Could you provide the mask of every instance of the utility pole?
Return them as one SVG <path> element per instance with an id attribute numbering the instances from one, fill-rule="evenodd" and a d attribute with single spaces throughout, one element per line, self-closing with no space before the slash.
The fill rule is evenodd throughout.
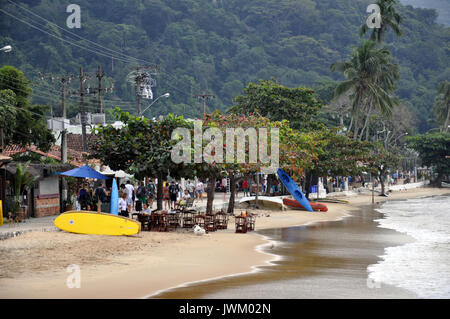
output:
<path id="1" fill-rule="evenodd" d="M 96 76 L 98 80 L 98 87 L 96 88 L 92 88 L 88 87 L 85 93 L 86 94 L 98 94 L 98 103 L 97 112 L 100 113 L 104 113 L 103 102 L 103 93 L 107 93 L 110 92 L 110 94 L 113 90 L 113 86 L 112 86 L 108 88 L 103 88 L 102 85 L 102 78 L 106 75 L 99 64 Z"/>
<path id="2" fill-rule="evenodd" d="M 216 96 L 211 94 L 207 94 L 204 92 L 201 94 L 194 95 L 192 96 L 197 98 L 202 99 L 203 109 L 203 118 L 205 118 L 206 114 L 206 102 L 207 100 L 215 98 Z"/>
<path id="3" fill-rule="evenodd" d="M 66 133 L 67 133 L 64 120 L 65 120 L 67 116 L 65 100 L 66 98 L 66 85 L 70 83 L 74 79 L 74 75 L 64 75 L 57 77 L 53 75 L 45 76 L 39 73 L 39 76 L 41 80 L 48 78 L 52 83 L 56 80 L 59 80 L 61 83 L 61 105 L 63 122 L 61 134 L 61 159 L 62 163 L 67 163 L 67 144 Z M 53 113 L 52 116 L 53 118 Z"/>
<path id="4" fill-rule="evenodd" d="M 141 89 L 143 85 L 151 87 L 152 85 L 152 80 L 150 76 L 147 72 L 141 71 L 144 70 L 151 70 L 156 71 L 157 67 L 156 65 L 146 65 L 144 66 L 137 66 L 136 69 L 136 74 L 134 79 L 136 84 L 137 107 L 138 114 L 140 115 L 141 113 L 141 98 L 143 94 L 143 90 L 142 92 Z"/>
<path id="5" fill-rule="evenodd" d="M 84 100 L 84 96 L 85 94 L 89 94 L 90 93 L 86 91 L 84 87 L 84 83 L 86 80 L 91 78 L 91 76 L 87 74 L 83 73 L 83 69 L 84 68 L 80 67 L 80 76 L 79 74 L 80 87 L 79 91 L 71 91 L 70 94 L 73 95 L 79 95 L 80 97 L 80 120 L 82 128 L 82 148 L 83 152 L 87 152 L 86 128 L 86 116 Z"/>
<path id="6" fill-rule="evenodd" d="M 84 82 L 86 81 L 87 77 L 83 72 L 83 70 L 81 66 L 80 68 L 80 74 L 79 78 L 80 82 L 80 92 L 79 90 L 80 96 L 80 107 L 81 115 L 82 135 L 82 146 L 83 152 L 87 152 L 86 127 L 86 118 L 84 100 Z"/>
<path id="7" fill-rule="evenodd" d="M 102 86 L 102 78 L 103 78 L 105 74 L 100 65 L 99 64 L 98 69 L 96 76 L 98 79 L 98 113 L 103 113 L 103 106 L 102 95 L 103 91 Z"/>
<path id="8" fill-rule="evenodd" d="M 65 100 L 66 100 L 66 85 L 70 83 L 73 78 L 73 75 L 63 75 L 60 77 L 56 77 L 52 75 L 48 76 L 44 76 L 39 73 L 39 76 L 42 80 L 46 78 L 50 79 L 52 83 L 57 79 L 61 82 L 61 97 L 62 119 L 61 142 L 61 161 L 63 164 L 67 163 L 67 140 L 66 135 L 67 131 L 65 125 L 65 120 L 67 116 Z M 60 209 L 60 213 L 64 213 L 64 206 L 63 202 L 67 199 L 67 182 L 62 178 L 60 178 Z M 53 111 L 52 113 L 52 121 L 53 119 Z"/>

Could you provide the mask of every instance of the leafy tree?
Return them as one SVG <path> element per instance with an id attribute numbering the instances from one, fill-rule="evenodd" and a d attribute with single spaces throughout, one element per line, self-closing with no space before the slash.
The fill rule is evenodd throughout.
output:
<path id="1" fill-rule="evenodd" d="M 47 124 L 44 115 L 49 108 L 43 105 L 31 105 L 29 100 L 31 92 L 29 83 L 22 72 L 11 66 L 5 66 L 0 69 L 0 108 L 6 112 L 0 116 L 5 120 L 9 120 L 6 125 L 2 125 L 5 132 L 5 144 L 15 144 L 26 145 L 33 144 L 43 151 L 49 150 L 55 139 L 51 131 L 47 128 Z"/>
<path id="2" fill-rule="evenodd" d="M 307 130 L 313 128 L 317 128 L 318 124 L 314 121 L 314 117 L 322 106 L 322 104 L 316 100 L 313 90 L 306 88 L 289 88 L 278 83 L 272 80 L 266 81 L 260 80 L 259 84 L 249 83 L 244 90 L 244 95 L 238 95 L 235 99 L 236 104 L 229 109 L 230 112 L 237 114 L 248 115 L 256 112 L 268 118 L 272 121 L 280 121 L 284 119 L 289 119 L 291 127 L 296 129 Z"/>
<path id="3" fill-rule="evenodd" d="M 437 175 L 437 177 L 435 181 L 436 185 L 441 186 L 441 182 L 444 176 L 450 175 L 450 161 L 448 157 L 450 153 L 450 133 L 439 133 L 436 132 L 432 133 L 428 133 L 414 136 L 407 139 L 408 147 L 413 149 L 418 153 L 423 165 L 434 168 Z"/>
<path id="4" fill-rule="evenodd" d="M 160 120 L 151 120 L 141 117 L 135 117 L 116 108 L 114 112 L 116 119 L 122 121 L 125 125 L 118 130 L 111 125 L 96 128 L 95 134 L 97 138 L 93 139 L 91 157 L 99 159 L 114 170 L 123 170 L 135 174 L 136 177 L 140 178 L 153 176 L 158 178 L 157 192 L 157 208 L 162 211 L 163 205 L 163 180 L 169 176 L 174 177 L 187 176 L 191 176 L 192 172 L 191 167 L 183 163 L 179 164 L 175 164 L 171 158 L 171 150 L 176 141 L 171 138 L 172 131 L 179 127 L 184 127 L 189 128 L 190 124 L 180 117 L 169 115 Z"/>
<path id="5" fill-rule="evenodd" d="M 372 29 L 370 39 L 380 44 L 384 43 L 387 31 L 390 29 L 394 31 L 396 35 L 401 36 L 402 32 L 400 28 L 400 24 L 402 23 L 402 18 L 397 12 L 394 6 L 399 4 L 397 0 L 377 0 L 376 3 L 380 8 L 381 22 L 381 27 Z M 360 36 L 365 35 L 370 29 L 365 22 L 360 29 Z"/>
<path id="6" fill-rule="evenodd" d="M 381 195 L 385 195 L 385 185 L 384 181 L 386 176 L 390 169 L 394 169 L 398 166 L 400 159 L 399 150 L 394 149 L 388 150 L 380 143 L 374 143 L 372 147 L 371 156 L 369 163 L 369 167 L 373 169 L 373 173 L 375 173 L 381 185 Z"/>
<path id="7" fill-rule="evenodd" d="M 3 14 L 0 23 L 0 39 L 14 47 L 14 54 L 0 54 L 0 63 L 19 67 L 32 82 L 35 95 L 31 96 L 33 104 L 55 104 L 61 96 L 37 78 L 37 73 L 70 74 L 76 72 L 81 64 L 87 72 L 94 72 L 99 64 L 105 69 L 107 82 L 115 84 L 115 92 L 105 97 L 105 108 L 110 109 L 119 106 L 133 114 L 137 114 L 135 86 L 125 80 L 136 64 L 158 63 L 157 87 L 153 88 L 155 97 L 170 91 L 171 98 L 158 101 L 146 114 L 149 118 L 173 113 L 192 118 L 201 117 L 202 111 L 191 95 L 205 91 L 218 97 L 208 106 L 223 111 L 230 105 L 231 98 L 241 92 L 246 83 L 277 78 L 280 84 L 289 87 L 314 87 L 318 84 L 340 79 L 329 71 L 329 65 L 348 55 L 349 47 L 360 41 L 359 28 L 367 16 L 366 8 L 370 1 L 338 0 L 267 0 L 249 1 L 173 0 L 117 1 L 109 0 L 101 2 L 82 0 L 76 2 L 83 8 L 82 28 L 75 31 L 64 28 L 67 2 L 60 0 L 38 0 L 34 1 L 16 0 L 21 8 L 4 0 L 0 8 L 12 15 Z M 437 13 L 433 10 L 395 4 L 395 11 L 404 19 L 401 23 L 402 37 L 395 37 L 390 26 L 386 26 L 384 45 L 391 50 L 401 68 L 401 77 L 396 94 L 418 119 L 417 128 L 422 133 L 431 128 L 429 120 L 433 118 L 432 106 L 437 85 L 450 77 L 450 57 L 444 44 L 449 41 L 449 30 L 436 22 Z M 68 116 L 74 116 L 78 107 L 78 99 L 68 98 Z M 38 26 L 43 32 L 17 20 L 14 16 Z M 89 81 L 92 87 L 97 86 L 94 78 Z M 444 11 L 440 9 L 440 20 Z M 111 103 L 108 99 L 120 102 Z"/>
<path id="8" fill-rule="evenodd" d="M 399 79 L 398 66 L 391 63 L 391 53 L 386 49 L 377 49 L 375 42 L 369 40 L 353 50 L 350 60 L 346 62 L 339 62 L 332 64 L 331 70 L 342 73 L 346 79 L 336 87 L 335 96 L 338 97 L 348 92 L 351 92 L 350 97 L 352 101 L 353 125 L 354 138 L 362 139 L 364 131 L 367 129 L 371 113 L 375 111 L 379 112 L 384 116 L 389 117 L 392 113 L 397 101 L 391 94 L 394 88 L 395 81 Z M 362 127 L 360 121 L 366 118 Z"/>
<path id="9" fill-rule="evenodd" d="M 447 133 L 449 129 L 450 119 L 450 81 L 446 81 L 441 83 L 438 91 L 438 94 L 435 99 L 434 111 L 439 122 L 443 124 L 442 131 Z"/>

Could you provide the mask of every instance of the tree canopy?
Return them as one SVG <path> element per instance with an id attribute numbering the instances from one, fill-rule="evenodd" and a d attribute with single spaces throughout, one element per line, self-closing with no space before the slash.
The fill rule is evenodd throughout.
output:
<path id="1" fill-rule="evenodd" d="M 80 0 L 76 3 L 83 9 L 81 29 L 68 30 L 66 26 L 66 2 L 61 0 L 42 0 L 34 1 L 16 0 L 21 8 L 5 1 L 0 8 L 10 14 L 0 13 L 0 42 L 13 45 L 13 52 L 0 54 L 0 62 L 20 68 L 31 81 L 36 93 L 32 98 L 34 104 L 47 104 L 51 101 L 55 113 L 60 112 L 59 95 L 54 85 L 39 80 L 38 73 L 75 74 L 80 65 L 88 72 L 95 72 L 98 64 L 102 65 L 106 73 L 105 82 L 109 85 L 114 82 L 116 92 L 105 96 L 105 108 L 111 109 L 117 106 L 135 115 L 137 111 L 134 84 L 126 79 L 138 64 L 154 63 L 158 65 L 154 95 L 159 96 L 167 92 L 171 94 L 170 99 L 161 99 L 151 107 L 146 115 L 150 117 L 175 113 L 189 118 L 200 117 L 202 113 L 201 105 L 192 95 L 205 91 L 218 97 L 208 103 L 209 112 L 217 109 L 224 111 L 233 103 L 232 99 L 242 92 L 247 83 L 276 78 L 279 84 L 288 87 L 317 87 L 328 81 L 343 80 L 342 75 L 330 72 L 329 65 L 349 55 L 352 47 L 358 45 L 360 27 L 369 15 L 365 8 L 374 1 L 334 0 L 260 0 L 256 1 L 238 0 L 221 1 L 201 0 L 175 0 L 167 1 L 153 0 L 131 1 L 120 0 L 96 1 Z M 403 19 L 401 24 L 402 38 L 397 37 L 390 28 L 385 33 L 384 46 L 392 51 L 393 63 L 398 63 L 401 78 L 394 93 L 418 120 L 416 124 L 418 131 L 423 132 L 432 127 L 433 116 L 432 107 L 437 85 L 450 77 L 450 58 L 445 45 L 450 39 L 449 29 L 436 23 L 437 13 L 433 10 L 395 4 L 395 10 Z M 68 98 L 68 115 L 73 117 L 79 109 L 77 98 Z M 95 100 L 86 99 L 87 110 L 96 110 Z M 96 86 L 95 78 L 89 81 L 92 87 Z M 11 17 L 18 17 L 35 28 Z"/>

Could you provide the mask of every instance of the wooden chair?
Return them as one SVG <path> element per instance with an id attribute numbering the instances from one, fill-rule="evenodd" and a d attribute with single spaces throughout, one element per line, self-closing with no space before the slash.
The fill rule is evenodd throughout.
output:
<path id="1" fill-rule="evenodd" d="M 195 215 L 193 219 L 193 224 L 203 228 L 205 229 L 205 216 L 203 215 Z"/>
<path id="2" fill-rule="evenodd" d="M 246 233 L 247 231 L 247 224 L 246 217 L 240 216 L 235 216 L 235 223 L 236 233 Z"/>
<path id="3" fill-rule="evenodd" d="M 195 211 L 190 211 L 190 210 L 188 211 L 183 211 L 181 217 L 182 215 L 182 227 L 185 228 L 190 228 L 194 227 L 194 219 Z"/>
<path id="4" fill-rule="evenodd" d="M 213 232 L 217 230 L 215 220 L 215 215 L 211 214 L 206 214 L 205 217 L 205 230 L 209 232 Z"/>
<path id="5" fill-rule="evenodd" d="M 223 212 L 219 212 L 215 214 L 215 224 L 217 229 L 227 229 L 229 217 L 228 214 L 227 214 Z"/>
<path id="6" fill-rule="evenodd" d="M 144 231 L 150 231 L 151 229 L 151 215 L 143 214 L 138 214 L 137 217 L 137 221 L 141 223 L 141 229 Z"/>
<path id="7" fill-rule="evenodd" d="M 181 226 L 181 212 L 176 212 L 178 213 L 168 214 L 167 215 L 168 230 L 174 230 Z"/>
<path id="8" fill-rule="evenodd" d="M 252 214 L 248 214 L 246 218 L 247 227 L 247 231 L 254 231 L 255 229 L 256 215 Z"/>

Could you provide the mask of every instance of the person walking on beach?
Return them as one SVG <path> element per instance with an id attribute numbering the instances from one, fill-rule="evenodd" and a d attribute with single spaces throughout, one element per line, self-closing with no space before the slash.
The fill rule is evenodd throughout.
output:
<path id="1" fill-rule="evenodd" d="M 201 203 L 202 201 L 202 197 L 203 197 L 202 195 L 204 191 L 204 184 L 200 181 L 202 180 L 199 180 L 196 186 L 197 199 L 199 199 Z"/>
<path id="2" fill-rule="evenodd" d="M 88 196 L 88 192 L 86 188 L 86 187 L 85 183 L 80 189 L 78 195 L 78 201 L 80 204 L 80 206 L 81 210 L 88 210 L 89 200 Z"/>
<path id="3" fill-rule="evenodd" d="M 149 207 L 152 208 L 154 199 L 156 198 L 155 193 L 156 195 L 156 186 L 152 179 L 151 180 L 150 178 L 149 183 L 147 186 L 147 194 Z"/>
<path id="4" fill-rule="evenodd" d="M 170 205 L 169 188 L 168 189 L 167 184 L 165 184 L 163 188 L 163 194 L 164 206 L 165 208 L 163 209 L 167 210 L 169 205 Z"/>
<path id="5" fill-rule="evenodd" d="M 170 200 L 169 207 L 170 209 L 174 209 L 177 201 L 179 191 L 178 186 L 174 183 L 176 182 L 172 181 L 170 186 L 169 187 L 169 192 Z"/>
<path id="6" fill-rule="evenodd" d="M 131 181 L 127 181 L 125 188 L 127 189 L 127 193 L 128 197 L 127 196 L 128 211 L 131 212 L 134 207 L 134 193 L 135 189 L 133 185 L 129 182 Z"/>
<path id="7" fill-rule="evenodd" d="M 128 196 L 126 192 L 123 192 L 121 197 L 119 200 L 119 215 L 125 217 L 129 217 L 128 210 L 128 201 L 127 203 Z"/>
<path id="8" fill-rule="evenodd" d="M 245 179 L 242 184 L 243 191 L 244 193 L 244 197 L 247 197 L 249 193 L 249 185 L 247 179 Z"/>
<path id="9" fill-rule="evenodd" d="M 106 203 L 107 201 L 107 197 L 104 184 L 102 183 L 100 183 L 98 187 L 95 189 L 94 194 L 94 204 L 98 205 L 97 206 L 97 211 L 101 211 L 102 209 L 101 205 Z"/>
<path id="10" fill-rule="evenodd" d="M 136 194 L 137 201 L 135 206 L 136 208 L 137 213 L 138 212 L 142 211 L 143 204 L 146 204 L 147 202 L 147 193 L 145 185 L 144 187 L 144 182 L 140 181 L 137 189 Z"/>
<path id="11" fill-rule="evenodd" d="M 192 199 L 193 197 L 194 199 L 194 192 L 195 186 L 192 181 L 188 180 L 187 189 Z"/>

